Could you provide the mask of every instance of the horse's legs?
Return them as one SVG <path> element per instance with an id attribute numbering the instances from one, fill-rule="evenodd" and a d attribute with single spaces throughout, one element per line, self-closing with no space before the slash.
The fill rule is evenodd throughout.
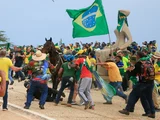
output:
<path id="1" fill-rule="evenodd" d="M 56 79 L 55 75 L 52 75 L 52 88 L 56 90 L 57 90 L 56 85 Z"/>
<path id="2" fill-rule="evenodd" d="M 53 89 L 57 90 L 58 86 L 60 81 L 58 80 L 57 79 L 57 74 L 55 74 L 54 76 L 53 74 L 52 81 L 53 85 Z"/>
<path id="3" fill-rule="evenodd" d="M 60 82 L 60 80 L 56 80 L 56 87 L 57 89 Z"/>

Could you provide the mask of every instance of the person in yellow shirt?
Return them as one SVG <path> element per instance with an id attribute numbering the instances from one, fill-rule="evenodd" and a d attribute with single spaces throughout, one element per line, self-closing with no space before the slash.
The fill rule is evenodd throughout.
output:
<path id="1" fill-rule="evenodd" d="M 122 77 L 121 77 L 119 69 L 113 60 L 108 60 L 105 62 L 101 62 L 99 58 L 98 57 L 98 61 L 101 63 L 97 63 L 95 64 L 100 65 L 105 68 L 106 68 L 107 72 L 108 70 L 109 82 L 110 80 L 109 84 L 113 86 L 116 90 L 116 94 L 126 100 L 124 101 L 127 102 L 127 95 L 125 95 L 121 90 L 120 92 L 119 87 L 120 87 L 118 83 L 120 81 L 122 81 Z M 107 103 L 103 103 L 106 104 L 113 104 L 109 102 L 105 102 Z"/>
<path id="2" fill-rule="evenodd" d="M 27 49 L 26 47 L 26 52 L 24 52 L 25 58 L 24 59 L 24 63 L 27 65 L 29 62 L 29 58 L 31 55 L 31 48 L 29 46 Z"/>
<path id="3" fill-rule="evenodd" d="M 160 57 L 154 65 L 155 71 L 155 79 L 159 84 L 160 82 Z"/>
<path id="4" fill-rule="evenodd" d="M 27 47 L 24 53 L 25 57 L 24 56 L 24 61 L 25 65 L 24 63 L 25 66 L 28 65 L 29 61 L 29 57 L 31 56 L 31 48 L 29 47 Z M 26 78 L 28 75 L 28 71 L 23 71 Z"/>
<path id="5" fill-rule="evenodd" d="M 95 56 L 93 52 L 90 52 L 88 58 L 89 56 L 90 63 L 91 61 L 92 70 L 95 71 L 96 71 L 96 59 L 93 57 Z M 92 76 L 93 83 L 95 87 L 95 90 L 98 90 L 97 85 L 95 79 L 95 78 L 96 77 Z"/>
<path id="6" fill-rule="evenodd" d="M 152 56 L 156 59 L 157 59 L 157 61 L 154 65 L 155 71 L 155 80 L 159 85 L 160 83 L 160 53 L 156 52 L 158 53 L 154 53 L 156 54 Z M 160 106 L 158 102 L 158 93 L 156 89 L 156 87 L 154 87 L 153 93 L 152 96 L 154 105 L 155 107 L 155 109 L 158 113 L 160 110 Z"/>
<path id="7" fill-rule="evenodd" d="M 3 98 L 3 104 L 2 108 L 4 111 L 9 109 L 7 108 L 8 94 L 8 85 L 9 83 L 8 72 L 10 68 L 14 71 L 19 71 L 23 69 L 21 68 L 20 68 L 13 66 L 12 61 L 8 58 L 6 56 L 6 52 L 7 54 L 6 50 L 0 50 L 0 70 L 5 72 L 6 84 L 6 89 L 5 94 Z M 1 79 L 0 77 L 0 81 L 1 83 Z"/>

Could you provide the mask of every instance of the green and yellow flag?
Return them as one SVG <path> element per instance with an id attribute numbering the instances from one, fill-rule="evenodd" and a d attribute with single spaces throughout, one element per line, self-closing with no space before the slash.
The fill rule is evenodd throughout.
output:
<path id="1" fill-rule="evenodd" d="M 11 43 L 10 45 L 10 43 L 5 43 L 7 44 L 0 44 L 0 47 L 5 47 L 7 50 L 7 52 L 10 48 Z"/>
<path id="2" fill-rule="evenodd" d="M 118 24 L 117 29 L 120 33 L 121 31 L 125 22 L 127 25 L 128 26 L 127 16 L 119 11 L 118 14 Z"/>
<path id="3" fill-rule="evenodd" d="M 101 0 L 95 0 L 95 2 L 90 6 L 89 7 L 78 10 L 66 10 L 70 17 L 73 18 L 73 38 L 82 37 L 87 37 L 91 36 L 100 35 L 109 34 L 108 24 L 107 23 L 103 7 L 102 2 Z"/>

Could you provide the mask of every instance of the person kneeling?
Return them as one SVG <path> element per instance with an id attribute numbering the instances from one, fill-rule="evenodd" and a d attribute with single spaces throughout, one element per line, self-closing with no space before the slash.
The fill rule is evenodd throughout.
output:
<path id="1" fill-rule="evenodd" d="M 41 90 L 42 91 L 41 94 L 39 105 L 40 109 L 44 109 L 44 105 L 46 101 L 48 93 L 47 79 L 48 80 L 49 80 L 51 76 L 51 75 L 44 73 L 46 74 L 44 74 L 42 69 L 41 69 L 43 65 L 41 64 L 43 60 L 44 61 L 46 58 L 46 54 L 42 53 L 40 52 L 42 51 L 37 51 L 35 55 L 32 56 L 33 62 L 34 62 L 34 66 L 31 67 L 35 68 L 32 73 L 32 77 L 30 83 L 30 88 L 27 94 L 27 100 L 25 104 L 24 109 L 29 109 L 30 106 L 33 99 L 33 96 L 36 91 L 37 88 Z"/>

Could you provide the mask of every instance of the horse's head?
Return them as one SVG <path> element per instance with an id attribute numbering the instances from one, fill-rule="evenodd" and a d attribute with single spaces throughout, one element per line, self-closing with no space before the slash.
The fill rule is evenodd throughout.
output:
<path id="1" fill-rule="evenodd" d="M 45 38 L 46 42 L 43 46 L 42 51 L 42 52 L 47 54 L 48 53 L 52 51 L 56 51 L 56 49 L 53 42 L 52 43 L 52 39 L 51 36 L 49 40 L 46 39 L 48 38 Z"/>

